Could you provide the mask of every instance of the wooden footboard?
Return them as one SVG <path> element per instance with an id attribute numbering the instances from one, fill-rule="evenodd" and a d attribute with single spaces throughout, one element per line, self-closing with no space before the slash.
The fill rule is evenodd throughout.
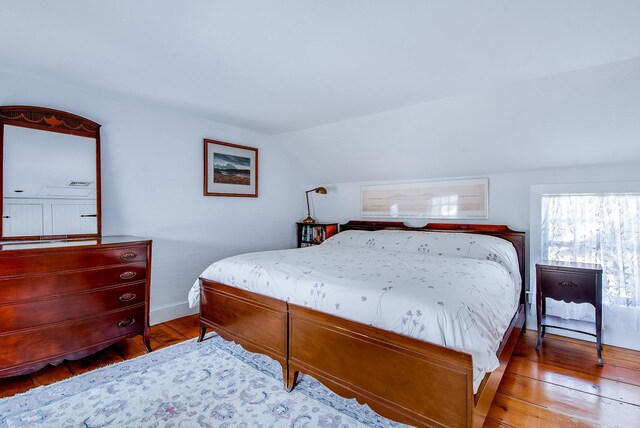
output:
<path id="1" fill-rule="evenodd" d="M 505 335 L 499 353 L 500 367 L 486 376 L 477 393 L 473 393 L 473 377 L 472 358 L 469 354 L 322 313 L 295 305 L 289 305 L 289 382 L 295 381 L 298 372 L 310 374 L 340 395 L 365 403 L 382 415 L 401 422 L 416 426 L 455 427 L 481 427 L 485 419 L 524 322 L 524 306 L 515 315 Z"/>
<path id="2" fill-rule="evenodd" d="M 283 376 L 285 383 L 288 378 L 287 361 L 288 315 L 286 302 L 253 293 L 216 282 L 200 278 L 200 323 L 201 329 L 198 341 L 202 341 L 207 328 L 211 328 L 222 337 L 240 344 L 246 349 L 252 352 L 264 354 L 279 362 L 283 368 Z"/>
<path id="3" fill-rule="evenodd" d="M 467 422 L 472 419 L 474 406 L 472 385 L 473 373 L 471 355 L 464 353 L 294 305 L 289 305 L 290 323 L 289 358 L 289 373 L 302 372 L 311 375 L 339 394 L 366 403 L 380 414 L 401 422 L 419 426 L 469 426 Z"/>

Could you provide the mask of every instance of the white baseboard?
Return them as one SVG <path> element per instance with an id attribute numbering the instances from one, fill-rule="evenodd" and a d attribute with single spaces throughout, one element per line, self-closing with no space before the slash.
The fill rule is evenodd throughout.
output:
<path id="1" fill-rule="evenodd" d="M 178 318 L 198 313 L 199 309 L 198 307 L 193 308 L 189 308 L 188 302 L 185 301 L 177 304 L 166 306 L 159 308 L 154 309 L 150 311 L 150 325 L 155 325 Z"/>

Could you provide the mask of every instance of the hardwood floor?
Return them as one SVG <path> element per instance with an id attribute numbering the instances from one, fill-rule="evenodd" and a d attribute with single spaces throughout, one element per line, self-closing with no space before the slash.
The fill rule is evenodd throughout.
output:
<path id="1" fill-rule="evenodd" d="M 618 426 L 623 427 L 640 426 L 640 352 L 608 346 L 604 347 L 603 355 L 605 366 L 601 367 L 597 365 L 596 351 L 593 343 L 552 335 L 547 335 L 539 352 L 535 350 L 536 333 L 529 331 L 520 338 L 485 423 L 485 427 L 508 426 L 538 426 L 542 427 L 571 426 Z"/>
<path id="2" fill-rule="evenodd" d="M 627 427 L 640 425 L 640 352 L 605 346 L 603 354 L 606 366 L 598 367 L 594 344 L 564 337 L 547 335 L 540 351 L 535 352 L 535 333 L 530 331 L 521 336 L 485 423 L 485 427 L 504 427 L 617 426 Z M 141 337 L 125 340 L 94 355 L 75 361 L 66 361 L 55 368 L 51 366 L 29 375 L 0 380 L 0 397 L 10 396 L 30 389 L 37 386 L 49 384 L 91 370 L 141 355 L 145 353 Z M 198 336 L 198 318 L 195 314 L 151 327 L 152 347 L 156 350 Z"/>

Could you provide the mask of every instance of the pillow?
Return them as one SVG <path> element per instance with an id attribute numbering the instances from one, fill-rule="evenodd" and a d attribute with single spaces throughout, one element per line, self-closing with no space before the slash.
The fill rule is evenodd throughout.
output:
<path id="1" fill-rule="evenodd" d="M 337 234 L 326 240 L 322 245 L 368 248 L 384 251 L 396 251 L 414 253 L 420 253 L 433 256 L 453 256 L 466 257 L 483 260 L 490 260 L 501 264 L 507 268 L 516 279 L 520 278 L 518 258 L 514 246 L 508 241 L 494 236 L 469 233 L 399 231 L 391 230 L 367 231 L 349 230 Z"/>

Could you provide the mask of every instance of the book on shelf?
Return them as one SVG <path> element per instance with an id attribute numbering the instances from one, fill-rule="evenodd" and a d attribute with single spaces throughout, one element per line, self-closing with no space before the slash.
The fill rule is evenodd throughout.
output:
<path id="1" fill-rule="evenodd" d="M 321 244 L 325 240 L 336 234 L 338 230 L 337 224 L 305 224 L 300 227 L 299 237 L 300 247 L 306 247 Z"/>

